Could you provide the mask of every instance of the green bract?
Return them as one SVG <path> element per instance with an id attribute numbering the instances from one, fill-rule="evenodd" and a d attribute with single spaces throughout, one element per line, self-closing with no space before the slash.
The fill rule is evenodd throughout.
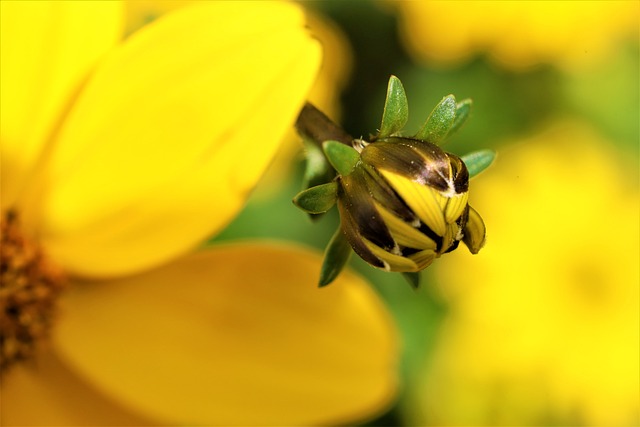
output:
<path id="1" fill-rule="evenodd" d="M 386 99 L 379 136 L 384 137 L 390 136 L 402 130 L 408 119 L 408 104 L 404 89 L 399 79 L 395 76 L 391 76 L 388 86 Z"/>
<path id="2" fill-rule="evenodd" d="M 471 100 L 464 100 L 457 103 L 453 95 L 447 96 L 434 108 L 422 128 L 413 136 L 402 136 L 402 129 L 409 117 L 406 96 L 400 80 L 393 76 L 390 80 L 380 130 L 370 141 L 347 137 L 345 132 L 308 104 L 298 118 L 297 129 L 307 140 L 311 134 L 335 170 L 335 176 L 328 182 L 314 186 L 298 194 L 293 200 L 296 205 L 312 215 L 324 212 L 337 203 L 340 216 L 340 227 L 327 247 L 319 285 L 324 286 L 334 279 L 346 263 L 352 249 L 370 265 L 388 271 L 404 273 L 412 285 L 417 286 L 419 277 L 417 273 L 428 266 L 438 257 L 457 248 L 462 241 L 473 254 L 478 253 L 485 241 L 485 226 L 481 217 L 468 203 L 469 179 L 490 165 L 496 154 L 490 150 L 482 150 L 460 157 L 442 150 L 438 145 L 462 126 L 471 109 Z"/>

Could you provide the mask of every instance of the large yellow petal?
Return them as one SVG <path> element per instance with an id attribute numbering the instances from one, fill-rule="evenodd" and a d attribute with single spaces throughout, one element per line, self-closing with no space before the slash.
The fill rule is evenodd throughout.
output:
<path id="1" fill-rule="evenodd" d="M 100 420 L 102 425 L 112 425 L 132 426 L 155 425 L 154 423 L 132 413 L 105 396 L 71 370 L 53 352 L 45 351 L 38 354 L 37 359 L 13 366 L 8 372 L 3 373 L 1 398 L 0 425 L 5 426 L 87 426 L 96 425 L 95 420 Z"/>
<path id="2" fill-rule="evenodd" d="M 143 274 L 106 283 L 78 286 L 69 296 L 62 321 L 56 328 L 57 347 L 69 362 L 98 386 L 125 405 L 170 423 L 206 425 L 321 425 L 352 422 L 382 411 L 393 396 L 396 385 L 397 344 L 390 318 L 371 288 L 353 273 L 345 272 L 330 286 L 319 290 L 316 283 L 321 261 L 319 256 L 301 248 L 260 244 L 237 244 L 212 248 Z"/>
<path id="3" fill-rule="evenodd" d="M 312 83 L 319 65 L 320 47 L 305 31 L 303 12 L 293 4 L 273 2 L 207 2 L 165 15 L 144 28 L 105 60 L 82 94 L 63 129 L 52 157 L 41 206 L 42 217 L 37 220 L 43 240 L 52 257 L 70 272 L 93 276 L 118 275 L 157 265 L 189 249 L 225 225 L 238 211 L 271 159 L 285 133 L 292 125 Z"/>
<path id="4" fill-rule="evenodd" d="M 1 178 L 2 208 L 7 208 L 15 202 L 52 132 L 75 92 L 93 65 L 120 38 L 123 16 L 121 2 L 1 1 L 0 68 L 0 97 L 2 156 Z"/>

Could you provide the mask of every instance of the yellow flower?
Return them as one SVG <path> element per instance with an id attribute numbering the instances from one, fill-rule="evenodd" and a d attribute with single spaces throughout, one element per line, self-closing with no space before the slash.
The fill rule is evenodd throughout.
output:
<path id="1" fill-rule="evenodd" d="M 336 121 L 340 116 L 340 94 L 347 82 L 351 68 L 352 54 L 346 35 L 341 31 L 340 27 L 316 11 L 312 12 L 305 10 L 308 29 L 323 47 L 323 59 L 316 79 L 308 94 L 308 100 Z M 291 129 L 287 134 L 274 158 L 272 163 L 262 178 L 260 186 L 257 190 L 257 197 L 268 197 L 290 176 L 293 165 L 303 157 L 301 152 L 303 147 L 297 134 Z M 200 0 L 129 0 L 125 2 L 127 13 L 127 29 L 131 31 L 149 23 L 166 13 L 198 2 Z"/>
<path id="2" fill-rule="evenodd" d="M 424 375 L 424 384 L 416 391 L 423 413 L 413 414 L 418 424 L 477 425 L 637 425 L 640 421 L 639 371 L 640 343 L 638 208 L 637 172 L 628 171 L 622 159 L 600 138 L 579 124 L 563 124 L 520 144 L 503 149 L 496 165 L 487 172 L 474 188 L 474 202 L 493 226 L 481 258 L 453 254 L 438 265 L 437 271 L 444 293 L 451 305 L 451 315 L 441 332 L 436 353 Z"/>
<path id="3" fill-rule="evenodd" d="M 600 61 L 620 39 L 637 37 L 639 2 L 625 1 L 403 1 L 390 3 L 399 9 L 402 35 L 408 48 L 417 58 L 425 60 L 431 64 L 455 64 L 468 59 L 475 54 L 487 52 L 491 58 L 508 68 L 519 69 L 545 63 L 552 63 L 565 66 L 573 66 Z"/>
<path id="4" fill-rule="evenodd" d="M 0 294 L 3 365 L 8 354 L 16 359 L 29 356 L 29 343 L 35 353 L 29 360 L 14 360 L 2 373 L 2 425 L 71 425 L 216 424 L 220 425 L 344 423 L 370 416 L 386 407 L 395 390 L 395 334 L 386 311 L 367 284 L 351 273 L 330 289 L 318 291 L 314 285 L 320 257 L 301 248 L 271 244 L 224 245 L 187 254 L 232 219 L 267 166 L 284 134 L 292 125 L 312 83 L 319 64 L 319 46 L 303 31 L 304 19 L 298 7 L 278 2 L 215 2 L 199 4 L 168 14 L 119 43 L 123 14 L 120 2 L 2 2 L 1 93 L 3 268 Z M 70 280 L 57 317 L 50 317 L 62 271 Z M 52 324 L 50 340 L 43 340 L 42 328 Z M 13 327 L 32 336 L 10 336 Z"/>

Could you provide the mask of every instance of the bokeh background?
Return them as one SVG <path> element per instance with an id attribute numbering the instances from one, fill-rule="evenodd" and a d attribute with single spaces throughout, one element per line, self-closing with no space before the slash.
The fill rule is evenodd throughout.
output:
<path id="1" fill-rule="evenodd" d="M 354 136 L 366 136 L 379 126 L 388 78 L 392 74 L 400 78 L 408 94 L 410 117 L 406 130 L 417 130 L 438 101 L 447 94 L 474 99 L 474 110 L 468 123 L 446 144 L 446 150 L 460 155 L 478 148 L 494 148 L 498 153 L 496 164 L 471 182 L 470 201 L 485 219 L 488 231 L 487 246 L 475 257 L 462 247 L 439 260 L 422 273 L 423 287 L 414 292 L 400 275 L 376 271 L 354 256 L 349 265 L 366 277 L 389 305 L 403 337 L 402 390 L 394 407 L 367 425 L 640 425 L 639 359 L 638 175 L 639 133 L 639 3 L 635 1 L 508 2 L 324 1 L 303 3 L 310 16 L 310 27 L 325 47 L 325 64 L 310 99 Z M 322 250 L 339 223 L 335 210 L 314 224 L 290 203 L 301 187 L 304 159 L 294 134 L 241 215 L 214 242 L 256 237 L 300 242 Z"/>

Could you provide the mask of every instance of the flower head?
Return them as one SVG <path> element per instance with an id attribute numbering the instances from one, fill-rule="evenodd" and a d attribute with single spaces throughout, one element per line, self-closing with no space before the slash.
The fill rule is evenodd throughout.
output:
<path id="1" fill-rule="evenodd" d="M 349 174 L 338 176 L 338 203 L 343 231 L 354 250 L 371 265 L 390 271 L 405 272 L 416 272 L 425 268 L 437 257 L 456 248 L 462 238 L 473 253 L 477 253 L 484 242 L 484 225 L 478 214 L 468 206 L 468 170 L 460 158 L 444 151 L 434 144 L 422 140 L 398 137 L 390 137 L 378 140 L 365 146 L 360 155 L 361 160 Z"/>
<path id="2" fill-rule="evenodd" d="M 321 285 L 329 283 L 346 261 L 347 250 L 334 250 L 332 246 L 345 247 L 341 241 L 344 237 L 356 253 L 371 265 L 388 271 L 410 273 L 416 273 L 429 266 L 434 259 L 457 248 L 462 240 L 475 255 L 483 245 L 485 238 L 485 226 L 479 214 L 467 204 L 470 171 L 464 160 L 453 154 L 445 152 L 437 145 L 461 126 L 467 117 L 471 102 L 467 100 L 457 103 L 452 95 L 444 98 L 435 108 L 420 131 L 413 137 L 399 136 L 407 120 L 408 109 L 404 90 L 399 80 L 392 76 L 389 83 L 388 94 L 380 130 L 371 140 L 353 139 L 325 122 L 325 133 L 337 135 L 341 140 L 324 140 L 322 146 L 329 162 L 337 172 L 336 179 L 301 192 L 293 201 L 300 207 L 313 214 L 325 212 L 337 201 L 341 222 L 340 228 L 327 250 L 326 267 L 320 281 Z M 307 106 L 298 121 L 299 130 L 304 137 L 322 141 L 323 132 L 308 124 L 315 121 L 326 122 L 323 115 Z M 474 176 L 490 164 L 494 156 L 492 152 L 484 150 L 465 156 Z"/>

